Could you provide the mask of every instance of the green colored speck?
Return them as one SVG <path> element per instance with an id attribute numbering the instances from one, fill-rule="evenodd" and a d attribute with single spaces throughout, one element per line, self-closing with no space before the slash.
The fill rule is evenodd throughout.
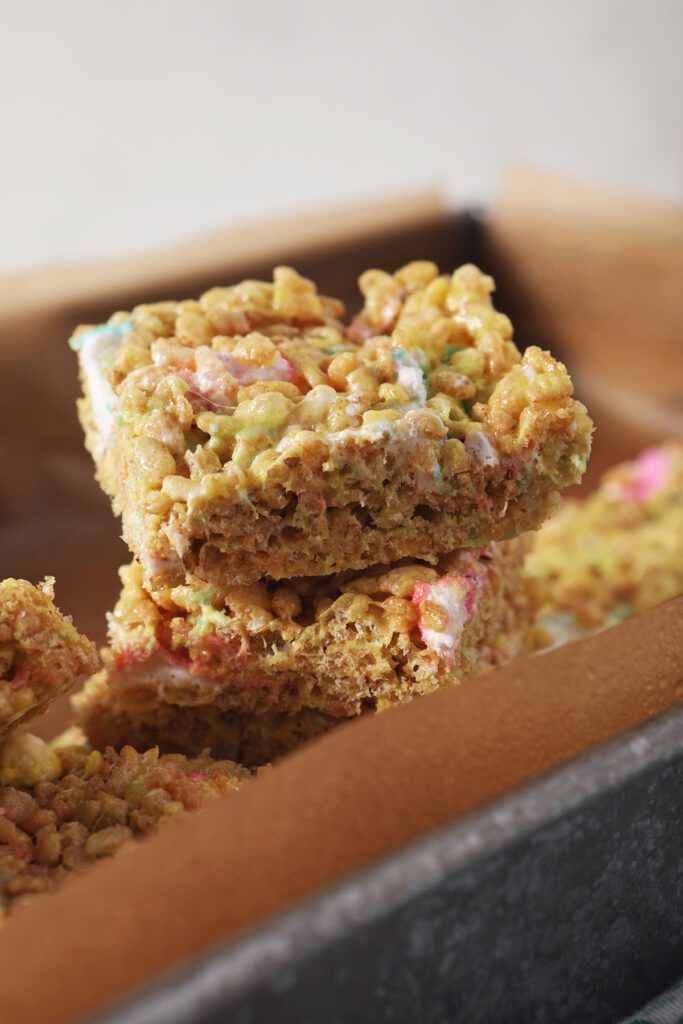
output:
<path id="1" fill-rule="evenodd" d="M 620 622 L 630 617 L 634 614 L 634 610 L 632 606 L 628 604 L 625 604 L 613 610 L 612 614 L 615 621 Z"/>
<path id="2" fill-rule="evenodd" d="M 133 322 L 129 319 L 123 323 L 114 325 L 107 323 L 95 326 L 83 332 L 78 336 L 72 336 L 69 340 L 69 347 L 74 351 L 79 351 L 87 339 L 102 334 L 113 333 L 121 337 L 131 328 Z"/>

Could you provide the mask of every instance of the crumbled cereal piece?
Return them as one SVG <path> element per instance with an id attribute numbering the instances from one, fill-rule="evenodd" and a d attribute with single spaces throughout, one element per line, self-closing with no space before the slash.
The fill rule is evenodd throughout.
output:
<path id="1" fill-rule="evenodd" d="M 42 781 L 52 781 L 60 774 L 60 762 L 55 752 L 40 738 L 28 733 L 22 734 L 13 734 L 0 746 L 0 785 L 9 785 L 21 787 L 30 787 Z"/>
<path id="2" fill-rule="evenodd" d="M 204 752 L 191 760 L 179 755 L 161 756 L 156 748 L 141 754 L 128 745 L 117 754 L 111 748 L 102 753 L 80 745 L 58 745 L 50 749 L 38 738 L 26 734 L 8 739 L 0 750 L 0 891 L 0 918 L 37 894 L 53 890 L 68 874 L 82 872 L 97 860 L 111 856 L 132 839 L 145 836 L 183 815 L 236 790 L 251 774 L 231 761 L 215 761 Z"/>
<path id="3" fill-rule="evenodd" d="M 53 580 L 49 579 L 38 588 L 23 580 L 7 579 L 0 583 L 0 737 L 15 724 L 40 712 L 49 701 L 73 689 L 98 667 L 98 659 L 94 645 L 77 632 L 70 619 L 62 615 L 53 603 Z"/>

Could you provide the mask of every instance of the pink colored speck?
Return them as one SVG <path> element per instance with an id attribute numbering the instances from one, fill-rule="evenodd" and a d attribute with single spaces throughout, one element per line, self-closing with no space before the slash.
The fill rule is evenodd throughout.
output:
<path id="1" fill-rule="evenodd" d="M 662 451 L 656 448 L 649 448 L 642 452 L 635 462 L 633 475 L 631 479 L 624 481 L 620 488 L 622 497 L 628 500 L 639 502 L 644 502 L 659 492 L 666 484 L 669 473 L 668 461 Z"/>
<path id="2" fill-rule="evenodd" d="M 172 666 L 188 672 L 192 672 L 193 666 L 190 657 L 186 654 L 181 653 L 169 650 L 161 641 L 157 641 L 157 649 L 166 662 Z"/>
<path id="3" fill-rule="evenodd" d="M 278 353 L 269 365 L 258 364 L 246 359 L 239 359 L 227 352 L 219 352 L 217 357 L 235 379 L 242 384 L 248 384 L 262 380 L 282 380 L 292 382 L 296 374 L 295 367 L 284 357 Z"/>
<path id="4" fill-rule="evenodd" d="M 412 596 L 412 601 L 418 613 L 418 626 L 423 641 L 429 645 L 429 637 L 433 630 L 426 630 L 423 622 L 422 605 L 427 600 L 433 601 L 447 612 L 448 623 L 444 631 L 444 645 L 446 649 L 441 652 L 442 657 L 451 658 L 459 643 L 460 633 L 473 614 L 478 596 L 478 580 L 473 573 L 464 575 L 444 575 L 432 583 L 420 582 L 416 584 Z M 451 601 L 462 607 L 464 613 L 462 617 L 449 606 Z"/>
<path id="5" fill-rule="evenodd" d="M 351 326 L 348 332 L 353 341 L 359 342 L 363 342 L 375 334 L 371 325 L 365 323 L 361 320 L 356 320 Z"/>
<path id="6" fill-rule="evenodd" d="M 467 574 L 465 578 L 467 579 L 468 585 L 464 599 L 467 619 L 470 619 L 474 611 L 478 595 L 478 579 L 472 574 Z"/>
<path id="7" fill-rule="evenodd" d="M 419 607 L 428 597 L 430 589 L 430 584 L 420 581 L 415 586 L 412 595 L 412 602 L 418 610 Z"/>
<path id="8" fill-rule="evenodd" d="M 203 386 L 198 374 L 191 370 L 183 369 L 176 372 L 188 385 L 188 394 L 195 399 L 208 405 L 218 410 L 231 408 L 233 400 L 232 397 L 220 390 L 212 389 L 208 390 Z"/>

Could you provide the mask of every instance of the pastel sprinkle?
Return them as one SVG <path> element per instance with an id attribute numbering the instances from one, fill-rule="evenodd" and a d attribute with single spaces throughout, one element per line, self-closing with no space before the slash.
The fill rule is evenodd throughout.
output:
<path id="1" fill-rule="evenodd" d="M 123 324 L 114 325 L 107 323 L 95 326 L 81 333 L 77 336 L 72 336 L 69 340 L 69 347 L 74 351 L 79 351 L 87 341 L 94 337 L 104 334 L 109 334 L 113 333 L 121 337 L 132 327 L 132 320 L 127 319 Z"/>
<path id="2" fill-rule="evenodd" d="M 661 490 L 666 484 L 669 473 L 669 466 L 664 453 L 657 448 L 649 448 L 642 452 L 634 464 L 634 474 L 632 479 L 624 481 L 620 489 L 623 497 L 639 502 L 645 502 Z"/>

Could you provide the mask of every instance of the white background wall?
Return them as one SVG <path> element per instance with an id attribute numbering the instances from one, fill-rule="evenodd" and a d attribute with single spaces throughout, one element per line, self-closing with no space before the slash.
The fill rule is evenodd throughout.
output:
<path id="1" fill-rule="evenodd" d="M 680 198 L 683 181 L 681 129 L 683 0 L 336 0 L 0 0 L 0 269 L 142 249 L 244 219 L 429 183 L 442 183 L 457 200 L 487 199 L 505 163 L 521 159 L 580 176 L 622 185 L 665 198 Z"/>

